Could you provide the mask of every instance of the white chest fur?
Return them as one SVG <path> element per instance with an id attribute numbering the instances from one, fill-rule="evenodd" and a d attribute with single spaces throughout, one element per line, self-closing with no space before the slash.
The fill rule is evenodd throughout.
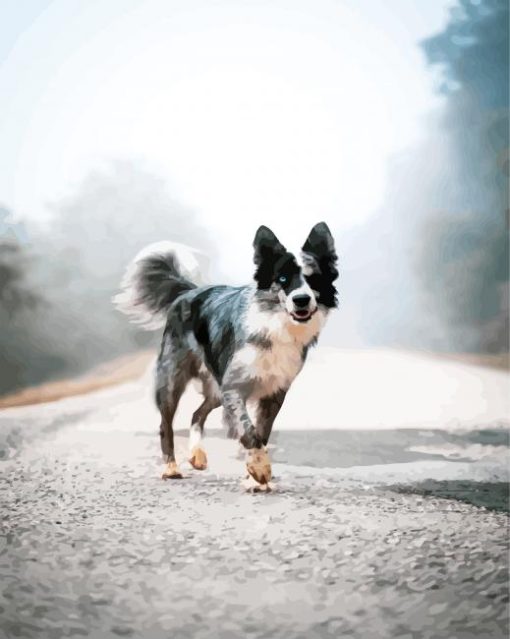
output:
<path id="1" fill-rule="evenodd" d="M 256 399 L 260 397 L 271 395 L 281 389 L 287 389 L 301 369 L 303 364 L 302 355 L 302 349 L 290 344 L 275 344 L 270 348 L 263 348 L 249 343 L 239 353 L 237 359 L 243 366 L 243 376 L 251 381 L 252 391 L 250 399 Z"/>
<path id="2" fill-rule="evenodd" d="M 263 338 L 261 344 L 248 343 L 235 354 L 235 366 L 241 376 L 253 382 L 252 391 L 250 399 L 271 395 L 282 389 L 288 389 L 292 382 L 303 366 L 303 351 L 319 333 L 323 326 L 327 315 L 320 309 L 307 323 L 299 324 L 293 321 L 285 311 L 275 313 L 261 311 L 254 307 L 247 313 L 247 321 L 248 335 L 259 336 Z"/>

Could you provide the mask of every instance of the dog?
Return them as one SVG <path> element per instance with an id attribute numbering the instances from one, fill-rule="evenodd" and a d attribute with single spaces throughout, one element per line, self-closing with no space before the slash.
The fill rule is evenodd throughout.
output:
<path id="1" fill-rule="evenodd" d="M 255 270 L 253 283 L 245 286 L 197 285 L 200 275 L 195 254 L 187 247 L 169 242 L 158 243 L 145 248 L 129 266 L 121 284 L 122 292 L 114 298 L 117 307 L 134 321 L 149 329 L 165 326 L 156 371 L 156 403 L 161 414 L 160 435 L 162 452 L 167 462 L 162 479 L 177 479 L 182 477 L 174 454 L 173 420 L 181 396 L 190 380 L 200 380 L 204 401 L 193 414 L 189 437 L 190 463 L 197 471 L 207 468 L 207 456 L 202 443 L 205 420 L 212 410 L 222 405 L 229 437 L 239 439 L 246 452 L 247 472 L 260 485 L 268 484 L 271 478 L 271 465 L 266 449 L 273 425 L 293 381 L 304 365 L 308 350 L 315 344 L 331 310 L 337 307 L 337 292 L 334 283 L 338 276 L 337 259 L 333 237 L 326 223 L 320 222 L 313 227 L 302 247 L 301 262 L 283 246 L 274 233 L 264 225 L 258 229 L 253 242 Z M 254 404 L 256 418 L 253 423 L 247 409 L 247 403 Z"/>

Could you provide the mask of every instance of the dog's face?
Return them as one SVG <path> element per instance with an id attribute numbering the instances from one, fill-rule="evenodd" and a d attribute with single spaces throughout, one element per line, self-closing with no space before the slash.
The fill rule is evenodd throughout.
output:
<path id="1" fill-rule="evenodd" d="M 266 292 L 266 298 L 276 304 L 280 304 L 287 312 L 294 322 L 301 323 L 308 322 L 320 306 L 330 309 L 337 306 L 336 291 L 333 283 L 339 275 L 336 266 L 337 258 L 333 238 L 326 223 L 322 222 L 314 226 L 302 247 L 301 263 L 283 246 L 273 232 L 265 226 L 259 227 L 254 240 L 254 261 L 257 267 L 254 277 L 259 290 Z"/>

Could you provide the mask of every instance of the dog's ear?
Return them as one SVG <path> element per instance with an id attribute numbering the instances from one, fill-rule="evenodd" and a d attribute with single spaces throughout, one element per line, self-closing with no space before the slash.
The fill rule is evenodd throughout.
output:
<path id="1" fill-rule="evenodd" d="M 259 288 L 270 288 L 274 274 L 274 267 L 278 259 L 286 254 L 286 249 L 281 243 L 273 232 L 267 226 L 260 226 L 256 233 L 253 244 L 254 250 L 254 262 L 257 267 L 254 277 L 257 283 Z"/>
<path id="2" fill-rule="evenodd" d="M 337 261 L 337 256 L 333 238 L 328 226 L 325 222 L 320 222 L 313 227 L 302 248 L 304 266 L 304 272 L 308 271 L 308 280 L 311 287 L 320 293 L 319 298 L 321 303 L 330 308 L 337 306 L 337 292 L 332 283 L 338 278 Z"/>
<path id="3" fill-rule="evenodd" d="M 255 250 L 254 259 L 255 264 L 258 265 L 265 259 L 275 256 L 280 256 L 286 253 L 286 249 L 280 242 L 274 233 L 267 226 L 261 225 L 257 231 L 254 239 L 253 246 Z"/>
<path id="4" fill-rule="evenodd" d="M 336 262 L 337 258 L 333 238 L 329 228 L 325 222 L 318 222 L 311 230 L 302 248 L 303 253 L 311 255 L 317 259 L 328 258 Z"/>

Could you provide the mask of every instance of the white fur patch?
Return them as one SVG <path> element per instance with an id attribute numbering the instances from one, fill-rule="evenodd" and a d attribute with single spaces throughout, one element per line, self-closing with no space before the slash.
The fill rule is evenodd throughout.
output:
<path id="1" fill-rule="evenodd" d="M 293 290 L 290 295 L 285 297 L 285 305 L 288 313 L 291 313 L 295 310 L 294 305 L 294 297 L 302 295 L 307 295 L 310 297 L 310 301 L 309 308 L 310 312 L 315 312 L 317 305 L 315 294 L 311 288 L 303 278 L 302 285 L 298 288 Z"/>
<path id="2" fill-rule="evenodd" d="M 302 252 L 301 255 L 301 265 L 302 271 L 304 276 L 309 276 L 318 271 L 318 267 L 316 259 L 312 255 Z"/>
<path id="3" fill-rule="evenodd" d="M 197 391 L 203 394 L 204 397 L 213 397 L 221 400 L 222 396 L 221 390 L 216 380 L 203 362 L 202 362 L 199 368 L 199 380 L 192 380 Z"/>
<path id="4" fill-rule="evenodd" d="M 128 266 L 121 282 L 121 292 L 114 297 L 112 301 L 117 308 L 128 316 L 132 322 L 139 324 L 148 330 L 153 330 L 163 327 L 166 321 L 166 308 L 159 313 L 155 313 L 140 302 L 139 277 L 143 267 L 142 261 L 148 257 L 159 255 L 163 256 L 170 255 L 174 257 L 179 274 L 197 285 L 202 284 L 202 278 L 198 261 L 195 255 L 201 252 L 186 245 L 169 241 L 161 241 L 147 246 L 140 251 Z"/>
<path id="5" fill-rule="evenodd" d="M 196 255 L 201 254 L 201 251 L 187 245 L 171 241 L 160 241 L 149 245 L 143 248 L 135 257 L 132 262 L 133 265 L 146 258 L 155 255 L 173 255 L 177 263 L 177 268 L 180 274 L 197 285 L 201 283 L 202 277 L 199 264 Z"/>
<path id="6" fill-rule="evenodd" d="M 271 340 L 272 346 L 269 350 L 253 344 L 247 344 L 234 355 L 233 366 L 243 369 L 242 374 L 257 381 L 251 400 L 270 395 L 281 389 L 287 389 L 291 384 L 303 366 L 302 353 L 304 346 L 308 346 L 313 339 L 318 336 L 325 323 L 327 313 L 320 308 L 307 323 L 299 323 L 293 320 L 285 310 L 277 311 L 260 311 L 256 303 L 252 303 L 246 317 L 248 334 L 259 334 Z"/>
<path id="7" fill-rule="evenodd" d="M 202 440 L 202 433 L 199 424 L 192 424 L 190 428 L 189 439 L 189 451 L 192 452 L 194 448 L 200 445 Z"/>
<path id="8" fill-rule="evenodd" d="M 258 334 L 266 336 L 273 342 L 288 342 L 296 345 L 300 347 L 308 345 L 314 338 L 318 336 L 325 324 L 327 317 L 327 312 L 319 308 L 315 314 L 306 322 L 299 322 L 295 320 L 283 309 L 276 311 L 264 311 L 259 308 L 256 302 L 252 302 L 249 307 L 245 320 L 248 334 Z"/>

